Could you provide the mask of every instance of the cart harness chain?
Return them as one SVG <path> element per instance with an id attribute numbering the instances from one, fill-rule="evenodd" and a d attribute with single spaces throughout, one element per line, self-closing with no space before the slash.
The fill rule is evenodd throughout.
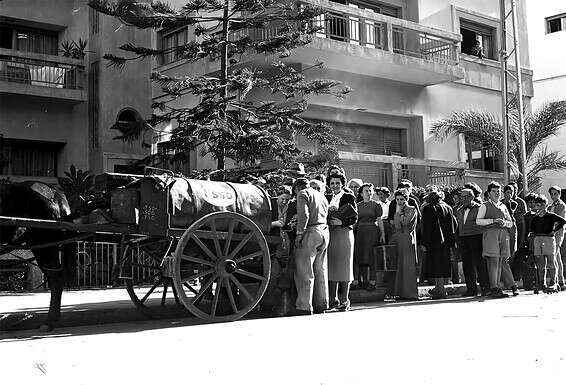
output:
<path id="1" fill-rule="evenodd" d="M 94 236 L 96 234 L 90 233 L 88 234 L 83 234 L 61 241 L 47 243 L 36 245 L 31 245 L 27 246 L 21 245 L 14 245 L 4 244 L 0 245 L 0 254 L 9 254 L 19 260 L 30 265 L 32 265 L 44 270 L 57 272 L 62 270 L 62 268 L 52 269 L 53 268 L 42 267 L 37 264 L 33 262 L 38 258 L 35 256 L 31 258 L 25 258 L 13 253 L 12 250 L 30 250 L 46 248 L 68 244 L 87 239 Z"/>

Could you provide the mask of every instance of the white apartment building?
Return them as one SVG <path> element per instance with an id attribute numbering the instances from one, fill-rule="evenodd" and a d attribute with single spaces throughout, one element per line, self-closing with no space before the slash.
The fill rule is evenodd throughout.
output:
<path id="1" fill-rule="evenodd" d="M 528 23 L 530 59 L 533 75 L 534 97 L 532 101 L 534 110 L 549 101 L 566 100 L 566 0 L 547 0 L 543 1 L 527 0 L 527 19 Z M 560 185 L 562 189 L 566 187 L 566 171 L 559 172 L 543 172 L 541 192 L 546 193 L 551 185 Z M 558 137 L 552 139 L 548 143 L 549 149 L 562 151 L 566 155 L 566 127 L 563 127 Z"/>

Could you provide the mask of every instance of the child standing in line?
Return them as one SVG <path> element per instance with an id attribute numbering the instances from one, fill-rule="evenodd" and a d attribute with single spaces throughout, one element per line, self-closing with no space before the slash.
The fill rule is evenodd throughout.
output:
<path id="1" fill-rule="evenodd" d="M 560 230 L 566 223 L 566 219 L 547 210 L 548 206 L 548 200 L 543 196 L 536 196 L 535 203 L 536 214 L 533 218 L 530 225 L 530 236 L 534 235 L 533 245 L 533 249 L 537 264 L 539 277 L 538 281 L 542 289 L 546 293 L 552 293 L 557 292 L 557 288 L 555 280 L 555 268 L 554 261 L 556 250 L 555 236 L 556 231 Z M 549 283 L 547 287 L 546 277 L 549 276 Z"/>

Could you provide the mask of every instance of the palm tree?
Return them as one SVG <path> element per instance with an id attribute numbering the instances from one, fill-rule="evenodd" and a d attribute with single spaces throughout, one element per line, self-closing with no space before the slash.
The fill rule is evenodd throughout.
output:
<path id="1" fill-rule="evenodd" d="M 524 118 L 527 179 L 531 190 L 538 190 L 541 186 L 541 178 L 538 174 L 543 171 L 557 171 L 566 169 L 566 157 L 558 151 L 551 151 L 547 145 L 547 140 L 558 135 L 560 129 L 566 122 L 566 101 L 555 101 L 547 103 L 532 113 L 525 108 Z M 430 131 L 431 135 L 436 139 L 442 141 L 453 135 L 464 134 L 466 142 L 492 150 L 498 155 L 502 155 L 502 125 L 500 117 L 483 111 L 469 110 L 460 112 L 455 112 L 449 117 L 433 124 Z M 519 161 L 520 157 L 519 135 L 516 105 L 511 107 L 509 123 L 509 162 L 514 177 L 519 181 L 524 171 Z"/>
<path id="2" fill-rule="evenodd" d="M 85 171 L 78 169 L 73 165 L 71 165 L 69 171 L 64 171 L 65 177 L 58 177 L 58 182 L 64 191 L 73 212 L 80 210 L 89 193 L 93 192 L 94 184 L 94 176 L 89 170 Z"/>

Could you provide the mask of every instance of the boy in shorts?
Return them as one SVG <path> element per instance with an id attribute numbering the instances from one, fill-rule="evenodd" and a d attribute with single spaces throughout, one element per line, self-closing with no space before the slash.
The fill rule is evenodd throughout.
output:
<path id="1" fill-rule="evenodd" d="M 559 230 L 566 224 L 566 220 L 562 217 L 551 212 L 547 211 L 548 202 L 545 196 L 536 196 L 535 203 L 536 214 L 531 221 L 530 228 L 530 236 L 534 236 L 533 245 L 533 250 L 537 264 L 539 277 L 538 281 L 545 293 L 552 293 L 557 292 L 557 287 L 555 279 L 555 265 L 554 260 L 556 252 L 556 248 L 555 233 Z M 547 270 L 548 268 L 549 284 L 550 285 L 546 286 Z"/>

